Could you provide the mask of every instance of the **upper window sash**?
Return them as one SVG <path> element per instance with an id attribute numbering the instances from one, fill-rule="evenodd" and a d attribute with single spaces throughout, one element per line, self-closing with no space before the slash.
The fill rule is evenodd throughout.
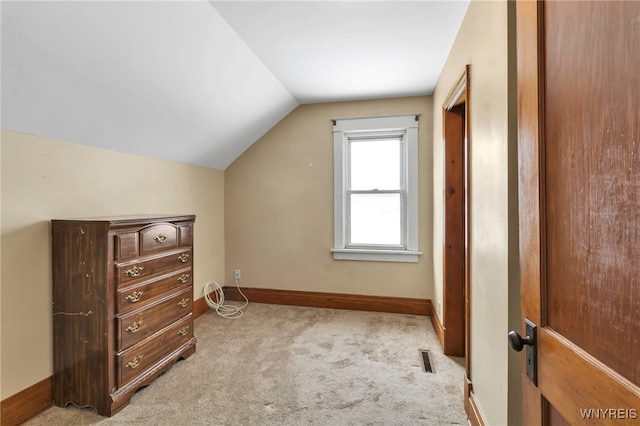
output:
<path id="1" fill-rule="evenodd" d="M 366 143 L 367 141 L 374 142 L 385 140 L 397 140 L 399 143 L 399 167 L 398 186 L 394 189 L 405 190 L 407 178 L 405 169 L 406 163 L 406 131 L 399 132 L 395 132 L 380 132 L 376 133 L 368 132 L 352 132 L 344 133 L 344 137 L 346 141 L 344 154 L 346 159 L 345 169 L 346 175 L 346 188 L 351 191 L 353 187 L 351 181 L 352 175 L 351 171 L 352 159 L 351 159 L 353 143 Z"/>

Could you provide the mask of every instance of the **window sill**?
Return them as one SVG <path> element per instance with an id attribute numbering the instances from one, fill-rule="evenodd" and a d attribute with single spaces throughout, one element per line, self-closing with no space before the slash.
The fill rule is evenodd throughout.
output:
<path id="1" fill-rule="evenodd" d="M 394 262 L 417 263 L 418 257 L 423 253 L 419 251 L 380 250 L 352 249 L 334 249 L 336 248 L 330 250 L 333 254 L 334 260 L 346 260 L 369 261 Z"/>

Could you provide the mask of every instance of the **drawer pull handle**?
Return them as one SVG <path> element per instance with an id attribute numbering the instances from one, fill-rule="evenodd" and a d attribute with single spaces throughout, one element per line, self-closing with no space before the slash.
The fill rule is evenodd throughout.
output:
<path id="1" fill-rule="evenodd" d="M 160 234 L 153 238 L 156 242 L 160 243 L 164 242 L 167 238 L 167 235 L 160 233 L 162 234 Z"/>
<path id="2" fill-rule="evenodd" d="M 186 325 L 188 326 L 185 326 L 181 329 L 178 332 L 179 335 L 185 336 L 188 332 L 190 328 L 190 326 Z"/>
<path id="3" fill-rule="evenodd" d="M 133 324 L 126 328 L 125 331 L 132 333 L 134 333 L 138 331 L 141 326 L 143 322 L 142 318 L 140 321 L 134 322 L 133 323 Z"/>
<path id="4" fill-rule="evenodd" d="M 130 295 L 126 296 L 126 298 L 125 299 L 131 303 L 134 303 L 139 301 L 144 292 L 145 291 L 139 291 L 141 292 L 135 291 L 133 291 Z"/>
<path id="5" fill-rule="evenodd" d="M 189 305 L 190 298 L 183 298 L 178 304 L 180 307 L 184 308 Z"/>
<path id="6" fill-rule="evenodd" d="M 184 253 L 179 256 L 178 255 L 178 260 L 182 263 L 183 263 L 187 262 L 189 258 L 189 254 L 188 253 Z"/>
<path id="7" fill-rule="evenodd" d="M 180 283 L 184 283 L 189 279 L 189 275 L 188 274 L 184 274 L 177 278 L 177 279 Z"/>
<path id="8" fill-rule="evenodd" d="M 136 356 L 133 360 L 127 363 L 126 366 L 127 367 L 131 369 L 134 369 L 138 367 L 140 362 L 143 358 L 143 354 Z"/>
<path id="9" fill-rule="evenodd" d="M 126 271 L 125 270 L 125 275 L 127 275 L 133 277 L 139 276 L 142 271 L 144 268 L 144 266 L 134 266 L 133 268 Z"/>

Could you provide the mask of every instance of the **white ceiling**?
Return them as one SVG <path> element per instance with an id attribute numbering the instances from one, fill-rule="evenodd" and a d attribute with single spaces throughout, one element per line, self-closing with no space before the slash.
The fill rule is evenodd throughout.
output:
<path id="1" fill-rule="evenodd" d="M 431 94 L 467 7 L 469 1 L 286 1 L 191 1 L 45 1 L 2 1 L 1 6 L 1 108 L 1 126 L 5 129 L 120 151 L 223 169 L 299 104 Z"/>

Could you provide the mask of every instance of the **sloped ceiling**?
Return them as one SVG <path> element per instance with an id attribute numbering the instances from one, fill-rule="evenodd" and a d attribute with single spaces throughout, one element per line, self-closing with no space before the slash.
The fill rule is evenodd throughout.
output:
<path id="1" fill-rule="evenodd" d="M 377 1 L 213 2 L 199 1 L 68 1 L 2 1 L 1 6 L 1 108 L 1 127 L 5 129 L 125 152 L 223 169 L 299 104 L 428 94 L 432 92 L 469 2 L 465 1 L 421 2 Z"/>

